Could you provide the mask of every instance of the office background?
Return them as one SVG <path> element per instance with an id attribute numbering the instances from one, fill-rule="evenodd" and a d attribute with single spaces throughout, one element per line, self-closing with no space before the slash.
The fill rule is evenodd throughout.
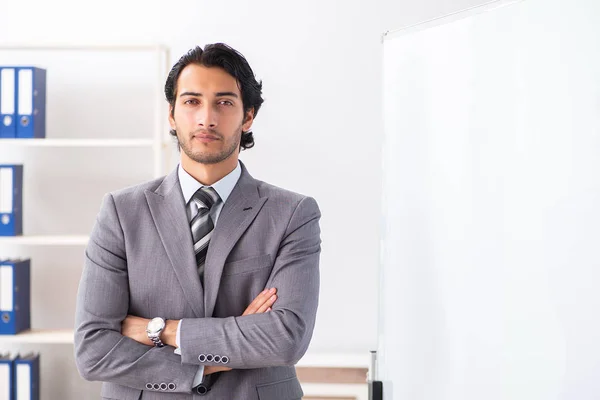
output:
<path id="1" fill-rule="evenodd" d="M 255 122 L 256 147 L 240 156 L 256 178 L 316 197 L 323 212 L 322 292 L 317 325 L 308 356 L 332 358 L 326 365 L 364 365 L 367 352 L 378 347 L 379 277 L 382 202 L 383 78 L 382 32 L 443 16 L 487 1 L 448 0 L 406 1 L 308 1 L 297 3 L 270 1 L 247 2 L 165 1 L 108 1 L 92 4 L 62 0 L 53 2 L 0 0 L 0 45 L 116 45 L 164 45 L 170 52 L 169 66 L 192 46 L 221 41 L 241 50 L 264 83 L 265 103 Z M 153 177 L 153 153 L 151 147 L 47 147 L 3 146 L 0 141 L 0 159 L 5 163 L 22 162 L 26 167 L 24 231 L 26 235 L 88 235 L 104 193 Z M 64 93 L 53 93 L 55 113 L 48 113 L 48 138 L 152 138 L 155 122 L 154 96 L 156 64 L 150 54 L 111 52 L 75 52 L 68 55 L 42 52 L 38 64 L 44 64 L 44 54 L 52 65 L 48 72 L 64 82 Z M 39 329 L 67 329 L 73 326 L 74 300 L 82 265 L 83 249 L 81 245 L 6 244 L 0 241 L 1 256 L 29 256 L 32 260 L 32 326 Z M 100 385 L 82 381 L 73 366 L 72 345 L 52 343 L 0 343 L 0 347 L 42 351 L 42 390 L 47 399 L 97 399 Z M 356 196 L 366 203 L 354 201 L 354 193 L 371 194 Z M 2 63 L 10 62 L 2 55 Z"/>

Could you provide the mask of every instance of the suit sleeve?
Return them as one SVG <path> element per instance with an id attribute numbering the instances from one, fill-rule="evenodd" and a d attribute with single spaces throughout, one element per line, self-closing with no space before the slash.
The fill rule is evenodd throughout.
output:
<path id="1" fill-rule="evenodd" d="M 85 264 L 78 291 L 75 321 L 75 358 L 77 367 L 82 377 L 87 380 L 111 382 L 137 389 L 148 390 L 147 383 L 174 383 L 176 388 L 172 392 L 191 393 L 193 379 L 198 370 L 197 366 L 182 364 L 180 356 L 176 355 L 171 347 L 155 348 L 137 342 L 121 334 L 121 324 L 127 315 L 129 307 L 129 284 L 125 248 L 125 238 L 120 224 L 113 196 L 107 193 L 104 199 L 85 252 Z"/>
<path id="2" fill-rule="evenodd" d="M 217 354 L 228 358 L 227 368 L 244 369 L 295 365 L 304 354 L 308 347 L 313 331 L 318 303 L 319 287 L 319 262 L 321 246 L 319 221 L 321 215 L 315 199 L 308 197 L 300 201 L 292 215 L 281 243 L 267 287 L 277 287 L 278 298 L 271 312 L 238 317 L 183 319 L 181 325 L 181 337 L 182 363 L 198 365 L 224 365 L 213 362 L 202 362 L 198 359 L 201 354 Z"/>

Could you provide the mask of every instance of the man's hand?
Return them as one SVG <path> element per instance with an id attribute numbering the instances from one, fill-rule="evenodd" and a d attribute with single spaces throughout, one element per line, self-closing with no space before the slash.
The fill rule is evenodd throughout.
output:
<path id="1" fill-rule="evenodd" d="M 258 295 L 246 309 L 242 315 L 243 316 L 262 313 L 266 312 L 271 311 L 271 307 L 277 299 L 276 291 L 275 287 L 270 289 L 266 289 Z"/>
<path id="2" fill-rule="evenodd" d="M 154 346 L 153 342 L 149 339 L 147 335 L 146 328 L 150 320 L 144 318 L 128 315 L 122 323 L 121 334 L 135 340 L 140 343 L 150 346 Z"/>

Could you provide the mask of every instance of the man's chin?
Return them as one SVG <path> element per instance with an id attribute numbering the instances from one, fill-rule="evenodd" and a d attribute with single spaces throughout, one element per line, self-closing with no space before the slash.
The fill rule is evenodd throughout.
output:
<path id="1" fill-rule="evenodd" d="M 212 165 L 220 163 L 227 159 L 222 154 L 216 155 L 204 154 L 206 153 L 203 154 L 194 154 L 193 157 L 190 157 L 192 160 L 198 163 L 206 165 Z"/>

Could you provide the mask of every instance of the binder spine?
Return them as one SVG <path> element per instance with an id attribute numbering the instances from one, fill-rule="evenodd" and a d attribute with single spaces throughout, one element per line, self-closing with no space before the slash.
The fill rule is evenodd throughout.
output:
<path id="1" fill-rule="evenodd" d="M 15 397 L 19 400 L 39 400 L 40 394 L 40 381 L 39 358 L 39 354 L 34 357 L 21 358 L 17 358 L 14 363 L 15 369 Z"/>
<path id="2" fill-rule="evenodd" d="M 25 330 L 30 329 L 30 292 L 30 284 L 31 280 L 30 265 L 30 259 L 25 260 L 13 261 L 9 260 L 0 262 L 0 334 L 9 335 L 17 334 Z"/>
<path id="3" fill-rule="evenodd" d="M 13 290 L 15 277 L 15 269 L 11 262 L 6 261 L 4 262 L 0 262 L 0 334 L 14 334 L 15 319 L 14 316 L 14 294 Z"/>
<path id="4" fill-rule="evenodd" d="M 23 165 L 0 165 L 0 236 L 17 236 L 22 235 L 22 205 L 23 195 L 22 191 L 23 177 Z"/>
<path id="5" fill-rule="evenodd" d="M 41 138 L 45 137 L 46 93 L 46 70 L 34 67 L 19 67 L 17 70 L 17 79 L 18 83 L 17 96 L 17 117 L 16 138 Z"/>
<path id="6" fill-rule="evenodd" d="M 0 67 L 0 138 L 16 138 L 16 103 L 17 99 L 16 82 L 16 69 L 11 67 Z"/>
<path id="7" fill-rule="evenodd" d="M 31 325 L 31 289 L 31 264 L 30 259 L 28 259 L 15 263 L 15 280 L 14 288 L 15 308 L 14 312 L 15 330 L 15 334 L 30 329 Z"/>
<path id="8" fill-rule="evenodd" d="M 10 357 L 6 356 L 7 357 L 0 358 L 0 400 L 12 400 L 16 398 L 16 395 L 14 385 L 14 362 Z"/>

